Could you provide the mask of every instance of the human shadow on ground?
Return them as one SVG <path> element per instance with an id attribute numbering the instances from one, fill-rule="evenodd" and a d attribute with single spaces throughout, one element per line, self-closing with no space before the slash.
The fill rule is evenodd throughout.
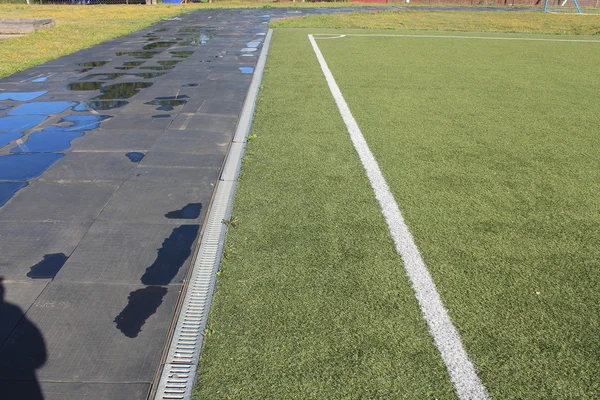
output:
<path id="1" fill-rule="evenodd" d="M 36 376 L 36 370 L 43 366 L 47 359 L 47 354 L 45 341 L 41 332 L 36 325 L 32 323 L 18 306 L 5 300 L 5 288 L 2 277 L 0 277 L 0 397 L 10 399 L 44 400 L 43 394 Z"/>

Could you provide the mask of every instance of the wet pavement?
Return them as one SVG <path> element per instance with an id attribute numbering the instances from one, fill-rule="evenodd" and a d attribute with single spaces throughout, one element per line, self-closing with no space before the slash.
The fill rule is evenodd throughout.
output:
<path id="1" fill-rule="evenodd" d="M 207 208 L 239 117 L 270 19 L 317 13 L 346 12 L 353 9 L 257 10 L 202 10 L 163 21 L 145 29 L 50 62 L 0 80 L 0 322 L 0 394 L 6 399 L 146 399 L 151 389 L 186 275 L 190 267 Z"/>

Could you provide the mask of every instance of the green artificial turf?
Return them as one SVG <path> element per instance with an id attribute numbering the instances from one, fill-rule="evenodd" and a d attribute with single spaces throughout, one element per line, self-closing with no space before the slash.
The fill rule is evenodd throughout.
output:
<path id="1" fill-rule="evenodd" d="M 597 272 L 600 266 L 600 166 L 597 101 L 600 43 L 576 43 L 450 39 L 349 37 L 318 42 L 396 198 L 480 377 L 494 399 L 591 399 L 600 397 L 600 279 Z M 372 192 L 307 39 L 308 30 L 281 30 L 275 32 L 253 128 L 234 205 L 235 228 L 230 229 L 201 359 L 195 399 L 260 398 L 283 399 L 442 399 L 455 397 L 444 366 L 430 338 Z"/>
<path id="2" fill-rule="evenodd" d="M 600 64 L 600 43 L 572 43 L 454 39 L 347 37 L 318 43 L 399 204 L 467 350 L 492 396 L 499 399 L 600 399 L 600 246 L 600 142 L 597 100 L 600 87 L 596 66 Z"/>
<path id="3" fill-rule="evenodd" d="M 229 230 L 224 261 L 219 275 L 201 360 L 195 399 L 282 399 L 455 398 L 445 368 L 429 335 L 367 179 L 353 149 L 305 34 L 278 31 L 273 40 L 252 132 L 257 137 L 249 142 L 233 213 L 236 227 Z"/>

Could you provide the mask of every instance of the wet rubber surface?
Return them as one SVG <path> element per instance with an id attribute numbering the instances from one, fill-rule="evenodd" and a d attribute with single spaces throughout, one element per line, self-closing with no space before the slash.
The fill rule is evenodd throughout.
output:
<path id="1" fill-rule="evenodd" d="M 0 397 L 36 399 L 147 399 L 160 360 L 181 289 L 190 267 L 207 208 L 244 102 L 270 19 L 289 17 L 288 9 L 267 10 L 215 10 L 199 11 L 161 22 L 137 32 L 52 61 L 0 80 L 0 363 Z M 349 8 L 293 11 L 295 15 L 357 11 Z"/>

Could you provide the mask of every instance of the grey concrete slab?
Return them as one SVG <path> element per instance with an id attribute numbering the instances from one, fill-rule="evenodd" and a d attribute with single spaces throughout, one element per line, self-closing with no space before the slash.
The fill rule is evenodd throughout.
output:
<path id="1" fill-rule="evenodd" d="M 225 114 L 229 115 L 238 116 L 243 106 L 243 101 L 222 101 L 208 100 L 204 102 L 199 110 L 200 113 L 207 114 Z"/>
<path id="2" fill-rule="evenodd" d="M 53 281 L 45 290 L 0 349 L 0 380 L 30 380 L 34 371 L 40 381 L 93 382 L 150 382 L 158 364 L 180 288 L 179 284 L 166 287 L 150 287 L 142 285 L 108 284 L 79 284 Z"/>
<path id="3" fill-rule="evenodd" d="M 61 222 L 34 222 L 18 221 L 1 221 L 0 226 L 0 276 L 7 280 L 29 280 L 27 274 L 31 272 L 31 267 L 36 265 L 43 261 L 45 256 L 57 254 L 63 254 L 67 257 L 71 254 L 91 226 L 91 221 L 65 223 Z"/>
<path id="4" fill-rule="evenodd" d="M 40 179 L 42 181 L 69 181 L 73 180 L 96 181 L 106 180 L 107 181 L 119 181 L 127 179 L 133 170 L 137 167 L 137 163 L 128 158 L 126 154 L 132 153 L 128 151 L 110 152 L 97 152 L 71 152 L 48 170 Z"/>
<path id="5" fill-rule="evenodd" d="M 142 280 L 149 284 L 178 284 L 182 282 L 189 266 L 199 230 L 198 221 L 204 217 L 204 207 L 201 207 L 199 217 L 192 219 L 177 219 L 174 224 L 163 224 L 104 222 L 99 222 L 94 225 L 55 278 L 55 282 L 96 282 L 120 284 L 139 284 Z M 162 272 L 160 279 L 142 279 L 148 270 Z M 171 212 L 182 209 L 185 205 L 170 211 Z"/>
<path id="6" fill-rule="evenodd" d="M 0 321 L 3 321 L 0 325 L 0 344 L 4 343 L 28 310 L 49 282 L 49 280 L 10 281 L 9 281 L 4 280 L 0 282 Z"/>
<path id="7" fill-rule="evenodd" d="M 189 204 L 202 203 L 205 207 L 210 198 L 213 188 L 208 182 L 199 180 L 193 184 L 183 186 L 177 183 L 161 181 L 125 181 L 106 206 L 98 218 L 99 221 L 120 221 L 137 222 L 168 223 L 177 224 L 181 221 L 168 219 L 165 215 Z"/>
<path id="8" fill-rule="evenodd" d="M 18 201 L 10 202 L 0 209 L 0 221 L 92 221 L 98 216 L 120 185 L 120 182 L 46 182 L 38 181 L 31 184 L 19 194 Z M 40 204 L 40 199 L 44 200 Z"/>

